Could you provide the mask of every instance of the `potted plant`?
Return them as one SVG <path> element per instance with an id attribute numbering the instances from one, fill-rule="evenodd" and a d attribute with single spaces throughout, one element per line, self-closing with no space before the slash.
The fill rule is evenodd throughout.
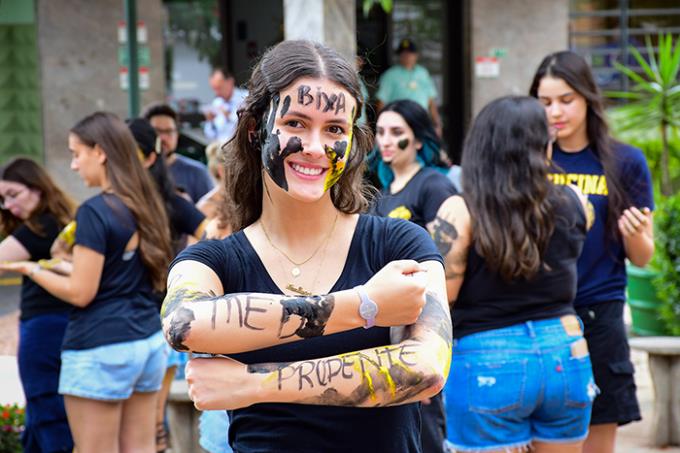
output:
<path id="1" fill-rule="evenodd" d="M 676 195 L 680 186 L 680 85 L 678 78 L 680 70 L 680 40 L 674 43 L 672 36 L 668 34 L 658 38 L 658 53 L 654 51 L 650 37 L 646 36 L 646 51 L 649 61 L 634 47 L 630 48 L 631 54 L 641 69 L 642 74 L 618 63 L 614 65 L 635 84 L 630 92 L 608 92 L 611 97 L 628 99 L 630 103 L 611 109 L 610 114 L 614 133 L 617 138 L 640 148 L 645 152 L 653 178 L 657 211 L 655 225 L 655 234 L 657 238 L 655 259 L 649 269 L 639 269 L 632 265 L 628 266 L 629 283 L 628 290 L 633 323 L 633 332 L 642 335 L 680 334 L 678 315 L 680 311 L 677 290 L 680 286 L 680 273 L 672 271 L 673 261 L 677 256 L 678 221 L 680 217 L 680 205 Z"/>

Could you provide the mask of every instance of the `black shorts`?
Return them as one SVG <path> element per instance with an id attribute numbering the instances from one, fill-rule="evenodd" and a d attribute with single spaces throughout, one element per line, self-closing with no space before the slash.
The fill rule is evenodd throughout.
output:
<path id="1" fill-rule="evenodd" d="M 623 313 L 624 303 L 620 301 L 614 301 L 576 308 L 577 313 L 584 323 L 584 335 L 588 344 L 595 381 L 601 391 L 594 401 L 592 411 L 591 425 L 615 423 L 622 425 L 641 419 L 634 378 L 634 367 L 630 359 L 630 350 L 623 320 Z"/>

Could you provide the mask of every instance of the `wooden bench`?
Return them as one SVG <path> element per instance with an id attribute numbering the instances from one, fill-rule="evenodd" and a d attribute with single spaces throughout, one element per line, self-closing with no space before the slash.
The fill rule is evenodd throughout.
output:
<path id="1" fill-rule="evenodd" d="M 657 447 L 664 447 L 670 445 L 680 445 L 680 337 L 636 337 L 629 340 L 631 347 L 648 353 L 650 373 L 655 394 L 653 419 L 651 437 L 652 444 Z"/>
<path id="2" fill-rule="evenodd" d="M 172 452 L 177 453 L 198 453 L 203 452 L 199 445 L 199 421 L 200 411 L 196 410 L 193 403 L 189 397 L 187 382 L 183 379 L 176 379 L 172 383 L 168 398 L 167 411 L 171 441 Z"/>

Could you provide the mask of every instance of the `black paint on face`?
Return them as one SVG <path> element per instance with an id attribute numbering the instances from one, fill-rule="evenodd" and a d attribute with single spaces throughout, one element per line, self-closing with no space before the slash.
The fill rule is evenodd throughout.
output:
<path id="1" fill-rule="evenodd" d="M 273 130 L 276 114 L 280 100 L 280 96 L 276 95 L 272 98 L 271 109 L 267 118 L 266 125 L 263 121 L 263 127 L 260 134 L 262 138 L 260 143 L 263 143 L 261 151 L 261 157 L 264 168 L 277 185 L 287 191 L 288 187 L 285 175 L 284 159 L 291 154 L 302 151 L 303 149 L 300 138 L 296 137 L 290 137 L 285 148 L 282 150 L 279 138 L 280 132 L 278 128 L 274 133 Z M 281 108 L 285 108 L 286 99 L 284 99 L 284 104 Z"/>
<path id="2" fill-rule="evenodd" d="M 281 110 L 280 116 L 282 119 L 284 115 L 288 112 L 290 105 L 291 101 L 290 96 L 286 95 L 284 99 Z"/>
<path id="3" fill-rule="evenodd" d="M 336 114 L 341 112 L 345 112 L 346 106 L 345 95 L 341 92 L 337 94 L 327 94 L 318 87 L 314 97 L 311 93 L 311 87 L 307 85 L 300 85 L 298 88 L 298 93 L 297 100 L 298 104 L 305 106 L 315 103 L 316 109 L 325 112 L 332 111 Z M 285 106 L 285 99 L 284 101 L 284 108 Z"/>
<path id="4" fill-rule="evenodd" d="M 311 104 L 314 100 L 312 95 L 310 94 L 311 88 L 306 85 L 300 85 L 298 88 L 298 104 L 305 106 Z"/>
<path id="5" fill-rule="evenodd" d="M 404 150 L 408 147 L 409 143 L 409 139 L 408 138 L 404 138 L 397 143 L 398 147 L 402 150 Z"/>

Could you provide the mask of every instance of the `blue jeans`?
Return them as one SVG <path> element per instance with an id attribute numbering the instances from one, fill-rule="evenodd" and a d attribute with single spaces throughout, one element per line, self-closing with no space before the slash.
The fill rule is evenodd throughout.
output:
<path id="1" fill-rule="evenodd" d="M 449 441 L 457 451 L 484 451 L 526 446 L 534 440 L 553 443 L 577 442 L 587 436 L 592 402 L 597 392 L 592 373 L 590 360 L 580 322 L 574 315 L 524 323 L 504 328 L 473 334 L 454 340 L 451 372 L 446 385 L 447 427 Z"/>
<path id="2" fill-rule="evenodd" d="M 60 356 L 61 345 L 68 322 L 68 314 L 55 314 L 40 315 L 21 321 L 18 355 L 19 371 L 26 400 L 25 429 L 22 435 L 23 452 L 28 453 L 41 453 L 72 452 L 73 442 L 67 419 L 62 396 L 58 394 L 58 386 L 61 363 Z"/>

